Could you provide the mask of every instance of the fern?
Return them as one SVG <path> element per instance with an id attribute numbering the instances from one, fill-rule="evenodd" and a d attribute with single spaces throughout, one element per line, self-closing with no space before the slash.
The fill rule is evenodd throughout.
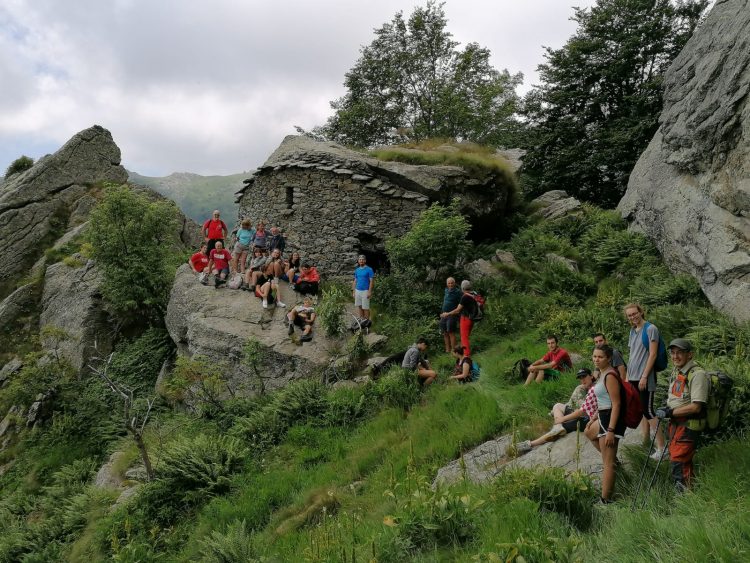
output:
<path id="1" fill-rule="evenodd" d="M 213 531 L 208 539 L 201 541 L 203 561 L 210 563 L 251 563 L 259 560 L 254 557 L 254 551 L 251 545 L 251 535 L 244 520 L 229 524 L 225 533 Z"/>

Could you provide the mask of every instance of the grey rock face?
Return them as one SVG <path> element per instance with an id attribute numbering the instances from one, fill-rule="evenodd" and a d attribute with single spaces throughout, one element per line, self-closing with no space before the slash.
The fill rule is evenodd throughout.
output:
<path id="1" fill-rule="evenodd" d="M 112 328 L 109 323 L 109 317 L 104 307 L 100 290 L 102 276 L 91 260 L 80 267 L 71 267 L 63 263 L 57 263 L 47 267 L 40 320 L 40 327 L 51 326 L 64 330 L 69 338 L 59 341 L 54 338 L 43 339 L 42 346 L 52 353 L 58 353 L 70 362 L 77 371 L 85 368 L 92 357 L 97 355 L 103 356 L 111 351 L 113 339 Z"/>
<path id="2" fill-rule="evenodd" d="M 21 360 L 17 358 L 13 358 L 3 366 L 0 370 L 0 389 L 4 387 L 10 380 L 11 377 L 20 371 L 23 366 L 23 364 Z"/>
<path id="3" fill-rule="evenodd" d="M 41 158 L 31 169 L 11 177 L 0 188 L 0 244 L 5 248 L 23 249 L 29 260 L 19 259 L 16 252 L 6 252 L 0 255 L 0 284 L 16 278 L 38 258 L 33 252 L 44 250 L 39 246 L 50 237 L 65 230 L 70 216 L 77 208 L 80 212 L 86 204 L 77 205 L 86 194 L 93 183 L 105 181 L 123 183 L 127 180 L 127 173 L 120 163 L 120 152 L 108 131 L 98 125 L 75 134 L 56 154 Z M 75 214 L 79 222 L 81 218 L 81 212 Z"/>
<path id="4" fill-rule="evenodd" d="M 5 327 L 9 326 L 13 320 L 29 311 L 36 301 L 38 292 L 36 284 L 30 283 L 20 287 L 0 302 L 0 327 Z"/>
<path id="5" fill-rule="evenodd" d="M 673 63 L 665 77 L 665 104 L 660 118 L 661 126 L 631 173 L 627 191 L 617 208 L 631 223 L 631 228 L 644 233 L 655 243 L 670 268 L 676 272 L 686 272 L 694 276 L 713 305 L 739 321 L 750 320 L 750 102 L 750 0 L 726 0 L 718 2 Z"/>
<path id="6" fill-rule="evenodd" d="M 499 277 L 501 274 L 499 270 L 490 261 L 483 259 L 478 259 L 474 261 L 466 264 L 464 268 L 470 279 L 474 280 L 485 277 Z"/>
<path id="7" fill-rule="evenodd" d="M 549 262 L 560 264 L 569 270 L 573 272 L 578 272 L 579 268 L 577 262 L 571 259 L 552 253 L 547 253 L 545 256 Z"/>
<path id="8" fill-rule="evenodd" d="M 545 193 L 531 201 L 531 206 L 536 208 L 535 215 L 547 220 L 554 220 L 576 212 L 580 210 L 582 205 L 580 201 L 573 197 L 568 195 L 564 190 L 554 190 Z"/>
<path id="9" fill-rule="evenodd" d="M 460 199 L 463 212 L 471 217 L 474 225 L 495 224 L 503 218 L 509 202 L 489 187 L 495 177 L 488 176 L 479 180 L 472 178 L 461 168 L 450 166 L 423 166 L 392 162 L 384 162 L 333 143 L 324 143 L 300 136 L 288 136 L 238 193 L 239 218 L 249 217 L 254 221 L 264 219 L 284 229 L 289 250 L 298 250 L 325 275 L 352 275 L 358 253 L 384 257 L 386 237 L 402 235 L 431 202 L 449 203 L 455 196 Z"/>

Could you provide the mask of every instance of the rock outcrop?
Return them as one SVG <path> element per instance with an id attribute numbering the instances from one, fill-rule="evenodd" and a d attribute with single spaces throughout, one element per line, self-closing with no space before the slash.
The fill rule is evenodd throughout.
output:
<path id="1" fill-rule="evenodd" d="M 533 215 L 546 220 L 553 220 L 561 218 L 567 215 L 573 214 L 581 210 L 582 205 L 580 201 L 573 197 L 568 195 L 564 190 L 552 190 L 541 195 L 530 202 L 531 208 L 535 210 Z"/>
<path id="2" fill-rule="evenodd" d="M 246 183 L 246 187 L 238 193 L 239 215 L 256 220 L 265 219 L 284 228 L 290 249 L 300 250 L 304 258 L 312 260 L 323 274 L 350 274 L 360 253 L 368 255 L 368 263 L 376 268 L 385 260 L 385 239 L 403 234 L 425 208 L 433 202 L 449 203 L 455 196 L 460 199 L 463 212 L 470 216 L 475 230 L 492 229 L 503 218 L 509 206 L 509 193 L 501 194 L 491 187 L 495 179 L 492 172 L 483 179 L 474 178 L 461 168 L 453 166 L 425 166 L 383 161 L 345 148 L 334 143 L 319 142 L 304 136 L 288 136 L 277 149 Z"/>
<path id="3" fill-rule="evenodd" d="M 21 276 L 38 257 L 38 253 L 50 245 L 71 226 L 70 221 L 72 215 L 77 223 L 82 220 L 83 207 L 92 185 L 99 182 L 125 183 L 128 174 L 120 164 L 120 152 L 109 131 L 99 126 L 95 126 L 75 134 L 56 154 L 43 157 L 31 168 L 8 179 L 0 188 L 0 245 L 5 248 L 19 248 L 24 252 L 7 252 L 0 254 L 0 287 Z"/>
<path id="4" fill-rule="evenodd" d="M 695 277 L 713 305 L 740 321 L 750 320 L 750 95 L 750 0 L 719 0 L 670 67 L 665 78 L 664 108 L 660 117 L 660 127 L 631 174 L 627 190 L 618 207 L 623 216 L 631 222 L 631 228 L 644 233 L 654 242 L 673 271 L 687 272 Z"/>

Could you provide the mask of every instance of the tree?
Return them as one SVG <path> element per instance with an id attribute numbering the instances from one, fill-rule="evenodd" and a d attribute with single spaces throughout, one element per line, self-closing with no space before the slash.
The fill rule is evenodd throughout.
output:
<path id="1" fill-rule="evenodd" d="M 563 189 L 570 194 L 603 206 L 615 205 L 624 193 L 630 173 L 637 159 L 655 133 L 662 104 L 662 81 L 664 73 L 692 33 L 705 9 L 709 0 L 601 0 L 591 9 L 575 9 L 574 21 L 578 22 L 578 29 L 562 48 L 557 50 L 547 48 L 546 63 L 539 66 L 541 85 L 533 89 L 524 100 L 524 112 L 530 126 L 522 172 L 526 191 L 535 195 L 551 189 Z"/>
<path id="2" fill-rule="evenodd" d="M 27 156 L 23 155 L 12 162 L 8 167 L 5 174 L 6 179 L 13 175 L 27 170 L 31 168 L 34 163 L 34 159 Z"/>
<path id="3" fill-rule="evenodd" d="M 510 75 L 507 70 L 499 72 L 489 64 L 490 51 L 472 42 L 461 51 L 446 30 L 447 21 L 441 4 L 429 1 L 425 7 L 417 7 L 407 21 L 399 11 L 392 21 L 375 30 L 376 38 L 370 45 L 362 48 L 360 58 L 345 77 L 346 95 L 330 103 L 335 112 L 328 120 L 325 126 L 314 129 L 313 134 L 351 145 L 368 146 L 391 143 L 407 138 L 413 140 L 440 137 L 497 145 L 505 144 L 518 125 L 514 119 L 518 98 L 515 89 L 522 81 L 522 74 Z"/>
<path id="4" fill-rule="evenodd" d="M 162 317 L 165 311 L 176 267 L 180 260 L 180 246 L 176 207 L 172 202 L 151 200 L 145 196 L 134 192 L 126 186 L 108 186 L 103 199 L 91 214 L 88 235 L 93 248 L 92 254 L 104 276 L 102 293 L 114 310 L 124 318 L 139 318 L 139 320 L 156 321 Z"/>

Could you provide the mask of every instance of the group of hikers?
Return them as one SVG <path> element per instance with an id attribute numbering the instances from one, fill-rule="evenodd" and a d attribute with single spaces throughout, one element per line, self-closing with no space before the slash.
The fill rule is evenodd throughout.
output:
<path id="1" fill-rule="evenodd" d="M 303 296 L 302 303 L 292 308 L 286 315 L 289 334 L 294 334 L 295 326 L 302 329 L 301 342 L 310 341 L 316 317 L 313 299 L 320 291 L 320 275 L 315 266 L 308 261 L 304 261 L 298 251 L 290 252 L 286 259 L 282 256 L 287 244 L 279 226 L 274 226 L 267 230 L 265 221 L 260 221 L 253 227 L 252 221 L 246 218 L 241 221 L 238 229 L 230 233 L 226 224 L 221 218 L 219 210 L 215 210 L 211 218 L 205 221 L 202 227 L 203 242 L 199 250 L 190 257 L 189 264 L 201 283 L 207 286 L 212 275 L 216 289 L 224 286 L 253 292 L 262 302 L 262 308 L 267 309 L 271 304 L 285 309 L 287 305 L 281 299 L 280 282 L 287 282 L 290 290 Z M 359 316 L 358 323 L 365 328 L 370 326 L 370 304 L 374 283 L 374 272 L 366 263 L 366 256 L 360 255 L 355 269 L 352 290 Z M 231 253 L 225 246 L 231 234 L 233 244 Z"/>
<path id="2" fill-rule="evenodd" d="M 603 465 L 601 503 L 611 502 L 616 477 L 618 445 L 628 426 L 640 428 L 644 440 L 657 445 L 651 457 L 660 460 L 669 455 L 672 479 L 680 490 L 689 487 L 694 476 L 693 459 L 705 421 L 710 382 L 706 372 L 694 363 L 692 342 L 682 338 L 675 339 L 667 346 L 674 367 L 670 381 L 666 407 L 654 409 L 657 373 L 666 367 L 666 351 L 657 327 L 646 321 L 643 308 L 637 302 L 624 306 L 624 313 L 631 327 L 628 344 L 628 364 L 621 353 L 608 344 L 604 334 L 598 332 L 593 338 L 593 370 L 582 368 L 576 372 L 577 384 L 567 403 L 554 405 L 550 413 L 554 422 L 550 431 L 535 439 L 517 443 L 516 450 L 519 455 L 568 433 L 581 431 L 601 453 Z M 214 286 L 219 288 L 233 279 L 237 289 L 253 290 L 265 309 L 271 304 L 284 308 L 279 289 L 280 281 L 288 282 L 290 289 L 303 295 L 302 302 L 285 314 L 290 336 L 299 327 L 302 331 L 301 341 L 311 341 L 316 315 L 312 297 L 319 292 L 320 276 L 315 267 L 302 259 L 296 250 L 283 259 L 286 241 L 277 225 L 268 230 L 262 220 L 253 228 L 250 219 L 243 219 L 233 236 L 232 252 L 224 247 L 230 234 L 218 211 L 214 211 L 212 218 L 205 222 L 202 231 L 205 241 L 188 262 L 202 284 L 207 285 L 210 276 L 214 276 Z M 472 287 L 470 280 L 463 280 L 459 286 L 453 277 L 446 280 L 439 324 L 446 352 L 452 354 L 456 361 L 451 379 L 465 384 L 479 379 L 479 367 L 471 357 L 470 337 L 475 321 L 481 319 L 484 300 Z M 548 350 L 541 358 L 525 365 L 525 386 L 557 378 L 573 369 L 571 357 L 559 344 L 556 335 L 549 335 L 546 340 Z M 352 280 L 352 291 L 360 327 L 370 327 L 370 305 L 374 284 L 374 272 L 366 263 L 366 256 L 359 255 Z M 404 354 L 402 367 L 414 371 L 423 387 L 435 382 L 437 374 L 426 358 L 427 340 L 420 337 Z M 668 451 L 660 423 L 664 419 L 669 419 L 666 431 L 669 438 Z M 628 408 L 637 405 L 635 420 L 626 422 Z M 456 332 L 461 339 L 457 345 Z"/>

